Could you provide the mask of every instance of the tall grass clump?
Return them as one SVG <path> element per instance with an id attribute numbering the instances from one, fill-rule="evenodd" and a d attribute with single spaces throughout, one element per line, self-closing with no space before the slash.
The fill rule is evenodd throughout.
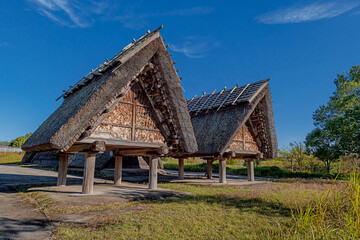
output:
<path id="1" fill-rule="evenodd" d="M 292 228 L 284 228 L 270 237 L 272 238 L 285 239 L 360 239 L 360 184 L 359 173 L 354 172 L 346 182 L 344 187 L 340 187 L 335 186 L 335 182 L 317 201 L 313 202 L 308 206 L 304 208 L 298 208 L 297 212 L 293 214 L 294 222 Z"/>

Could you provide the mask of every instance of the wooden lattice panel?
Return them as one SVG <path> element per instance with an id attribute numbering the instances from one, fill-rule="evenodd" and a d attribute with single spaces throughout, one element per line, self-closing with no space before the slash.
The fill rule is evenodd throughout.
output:
<path id="1" fill-rule="evenodd" d="M 243 126 L 238 132 L 233 139 L 230 145 L 230 148 L 233 149 L 240 150 L 259 151 L 259 147 L 257 145 L 255 136 L 254 136 L 249 127 L 248 124 L 244 124 Z"/>
<path id="2" fill-rule="evenodd" d="M 136 108 L 136 123 L 135 125 L 136 127 L 154 129 L 158 129 L 155 122 L 154 122 L 150 108 L 142 106 L 137 105 Z"/>
<path id="3" fill-rule="evenodd" d="M 155 122 L 151 107 L 146 97 L 141 91 L 138 85 L 135 83 L 127 93 L 121 98 L 119 103 L 113 108 L 93 133 L 90 137 L 99 137 L 120 140 L 127 140 L 143 142 L 149 142 L 164 143 L 165 139 Z"/>
<path id="4" fill-rule="evenodd" d="M 131 140 L 131 128 L 127 127 L 123 127 L 105 124 L 100 124 L 97 128 L 92 135 L 92 137 L 98 137 L 103 138 L 114 139 Z"/>
<path id="5" fill-rule="evenodd" d="M 165 140 L 163 136 L 160 132 L 154 131 L 145 130 L 141 129 L 136 129 L 135 139 L 137 139 L 137 141 L 148 142 L 152 142 L 163 143 Z"/>
<path id="6" fill-rule="evenodd" d="M 244 146 L 243 141 L 235 141 L 233 140 L 230 145 L 230 147 L 231 149 L 244 150 Z"/>
<path id="7" fill-rule="evenodd" d="M 131 126 L 132 122 L 132 111 L 133 105 L 131 104 L 123 103 L 119 102 L 115 107 L 107 116 L 103 121 L 103 123 L 107 123 L 120 124 L 124 125 Z"/>

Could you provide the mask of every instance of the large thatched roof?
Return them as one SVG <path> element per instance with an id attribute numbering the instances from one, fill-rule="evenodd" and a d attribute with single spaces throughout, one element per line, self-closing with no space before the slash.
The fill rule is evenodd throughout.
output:
<path id="1" fill-rule="evenodd" d="M 156 70 L 161 81 L 161 88 L 165 90 L 166 94 L 167 108 L 171 110 L 172 122 L 172 128 L 175 132 L 178 140 L 179 151 L 188 152 L 193 152 L 197 150 L 197 146 L 185 100 L 182 94 L 182 88 L 180 84 L 180 80 L 174 67 L 169 54 L 158 30 L 146 34 L 136 41 L 135 40 L 110 60 L 108 60 L 92 71 L 81 80 L 62 95 L 64 101 L 61 105 L 34 133 L 26 142 L 22 148 L 27 151 L 65 152 L 83 135 L 86 130 L 94 129 L 100 118 L 109 111 L 115 100 L 122 96 L 131 83 L 138 82 L 137 76 L 141 73 L 146 74 L 145 69 L 152 64 L 151 61 L 156 61 L 157 65 Z"/>
<path id="2" fill-rule="evenodd" d="M 257 141 L 259 147 L 265 158 L 273 158 L 277 156 L 277 142 L 270 91 L 268 85 L 268 80 L 265 80 L 241 86 L 237 86 L 231 89 L 225 89 L 219 92 L 206 95 L 205 93 L 200 97 L 188 100 L 188 107 L 198 145 L 198 151 L 196 154 L 200 156 L 222 156 L 229 147 L 231 142 L 236 134 L 246 122 L 250 121 L 250 124 L 258 124 Z"/>

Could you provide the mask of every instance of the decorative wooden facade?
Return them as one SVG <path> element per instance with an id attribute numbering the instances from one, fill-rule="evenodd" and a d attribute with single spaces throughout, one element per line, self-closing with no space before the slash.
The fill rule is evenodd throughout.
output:
<path id="1" fill-rule="evenodd" d="M 105 151 L 113 151 L 116 157 L 115 181 L 118 185 L 121 181 L 121 164 L 123 156 L 151 156 L 150 167 L 151 171 L 149 177 L 156 178 L 157 161 L 156 157 L 178 155 L 197 151 L 197 145 L 179 78 L 158 29 L 148 33 L 136 41 L 135 40 L 112 58 L 101 64 L 63 94 L 64 102 L 33 134 L 22 147 L 26 152 L 51 152 L 61 154 L 60 160 L 59 185 L 64 185 L 63 171 L 67 166 L 67 155 L 80 152 L 86 153 L 83 193 L 92 193 L 92 182 L 95 159 L 95 154 Z M 150 187 L 156 188 L 157 179 L 150 179 Z"/>

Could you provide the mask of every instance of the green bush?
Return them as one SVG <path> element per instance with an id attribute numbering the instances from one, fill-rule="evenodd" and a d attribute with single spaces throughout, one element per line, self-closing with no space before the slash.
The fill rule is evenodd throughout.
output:
<path id="1" fill-rule="evenodd" d="M 268 166 L 266 167 L 255 167 L 254 172 L 255 176 L 260 177 L 283 178 L 314 178 L 331 179 L 335 179 L 337 174 L 320 173 L 296 172 L 285 170 L 275 166 Z M 188 165 L 184 165 L 184 171 L 201 172 L 205 172 L 207 167 L 207 163 L 202 163 L 200 164 Z M 227 167 L 227 173 L 230 174 L 243 175 L 247 175 L 247 168 L 237 168 Z M 171 170 L 178 170 L 178 163 L 164 163 L 164 168 Z M 340 180 L 345 179 L 349 179 L 349 174 L 342 173 L 336 178 Z M 219 164 L 215 163 L 213 166 L 213 171 L 218 173 L 219 168 Z"/>

